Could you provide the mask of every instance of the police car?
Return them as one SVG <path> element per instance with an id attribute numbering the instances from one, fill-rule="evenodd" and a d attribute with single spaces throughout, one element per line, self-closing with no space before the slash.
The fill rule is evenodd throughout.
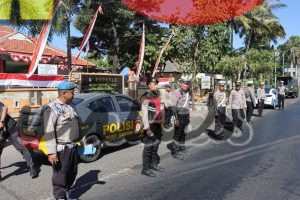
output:
<path id="1" fill-rule="evenodd" d="M 101 156 L 102 148 L 105 147 L 120 145 L 129 141 L 136 141 L 142 138 L 143 136 L 141 117 L 141 105 L 130 97 L 123 95 L 100 94 L 92 93 L 88 93 L 86 94 L 76 94 L 72 102 L 80 118 L 80 126 L 83 136 L 82 143 L 86 145 L 91 143 L 96 149 L 96 153 L 92 155 L 81 155 L 81 160 L 85 162 L 92 162 L 96 160 Z M 21 115 L 19 125 L 19 130 L 22 141 L 28 147 L 37 150 L 45 151 L 46 146 L 45 144 L 43 130 L 43 110 L 42 108 L 37 112 L 33 113 L 24 111 L 21 111 Z"/>

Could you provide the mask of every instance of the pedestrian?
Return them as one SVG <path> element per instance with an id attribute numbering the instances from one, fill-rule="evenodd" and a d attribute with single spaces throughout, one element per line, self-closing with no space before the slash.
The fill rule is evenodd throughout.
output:
<path id="1" fill-rule="evenodd" d="M 284 81 L 280 81 L 280 84 L 277 89 L 278 93 L 278 100 L 279 110 L 284 110 L 285 104 L 285 93 L 286 87 L 284 85 Z"/>
<path id="2" fill-rule="evenodd" d="M 214 91 L 213 86 L 211 86 L 208 93 L 209 95 L 208 96 L 208 100 L 207 105 L 211 107 L 212 106 L 213 106 Z"/>
<path id="3" fill-rule="evenodd" d="M 231 91 L 229 98 L 229 108 L 230 108 L 232 113 L 233 123 L 235 129 L 238 128 L 242 131 L 244 131 L 243 126 L 243 122 L 245 118 L 245 112 L 247 109 L 247 107 L 245 93 L 242 89 L 241 91 L 241 82 L 239 81 L 237 81 L 235 85 L 235 89 Z"/>
<path id="4" fill-rule="evenodd" d="M 183 156 L 188 154 L 188 151 L 185 145 L 185 141 L 187 133 L 186 132 L 186 128 L 190 121 L 190 107 L 189 102 L 190 98 L 189 91 L 190 80 L 187 78 L 182 78 L 179 80 L 179 84 L 180 88 L 174 91 L 172 97 L 172 108 L 173 114 L 175 118 L 175 128 L 172 145 L 172 155 L 175 159 L 179 159 L 181 160 L 185 158 Z"/>
<path id="5" fill-rule="evenodd" d="M 166 91 L 165 89 L 164 98 L 164 108 L 165 114 L 164 123 L 164 127 L 167 129 L 172 127 L 171 119 L 173 114 L 172 111 L 171 105 L 172 99 L 172 89 L 170 84 L 169 83 L 165 85 Z"/>
<path id="6" fill-rule="evenodd" d="M 35 178 L 38 177 L 38 171 L 35 166 L 31 155 L 27 148 L 22 144 L 20 137 L 18 132 L 17 123 L 8 113 L 8 107 L 6 106 L 1 102 L 0 103 L 0 135 L 0 168 L 1 166 L 1 157 L 4 147 L 8 138 L 11 142 L 15 149 L 21 153 L 26 162 L 29 169 L 30 175 L 31 178 Z M 0 173 L 0 181 L 2 180 L 1 171 Z"/>
<path id="7" fill-rule="evenodd" d="M 142 115 L 143 129 L 146 136 L 143 138 L 144 146 L 142 162 L 143 162 L 143 168 L 141 174 L 147 176 L 152 177 L 156 177 L 154 171 L 163 172 L 164 170 L 162 167 L 158 166 L 160 159 L 158 152 L 159 146 L 161 142 L 162 134 L 162 122 L 163 124 L 162 114 L 160 108 L 160 102 L 159 93 L 157 87 L 157 80 L 154 78 L 148 78 L 147 82 L 148 90 L 143 94 L 141 98 L 142 110 Z"/>
<path id="8" fill-rule="evenodd" d="M 255 95 L 253 87 L 253 81 L 248 81 L 247 84 L 247 86 L 244 91 L 246 96 L 246 100 L 247 108 L 246 117 L 247 121 L 249 124 L 253 124 L 253 121 L 252 123 L 251 119 L 253 115 L 253 111 L 255 107 L 256 109 L 256 102 Z"/>
<path id="9" fill-rule="evenodd" d="M 70 189 L 76 179 L 78 164 L 78 156 L 76 150 L 76 144 L 74 144 L 80 140 L 80 128 L 78 115 L 71 103 L 74 96 L 75 83 L 67 82 L 63 82 L 57 85 L 58 91 L 58 98 L 46 106 L 44 113 L 44 128 L 48 159 L 52 166 L 53 170 L 52 181 L 54 199 L 70 199 Z"/>
<path id="10" fill-rule="evenodd" d="M 260 86 L 257 90 L 258 98 L 258 111 L 259 117 L 262 117 L 264 107 L 265 95 L 265 87 L 263 81 L 261 84 L 260 82 Z"/>
<path id="11" fill-rule="evenodd" d="M 215 121 L 215 131 L 216 135 L 219 135 L 223 133 L 224 127 L 226 120 L 226 111 L 227 97 L 225 91 L 225 81 L 219 81 L 218 86 L 218 90 L 215 92 L 214 97 L 214 103 Z"/>

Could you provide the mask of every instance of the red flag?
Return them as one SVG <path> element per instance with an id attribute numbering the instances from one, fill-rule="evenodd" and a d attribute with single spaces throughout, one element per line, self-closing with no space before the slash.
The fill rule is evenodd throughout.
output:
<path id="1" fill-rule="evenodd" d="M 163 49 L 161 51 L 159 56 L 156 61 L 152 75 L 152 77 L 154 77 L 156 73 L 158 67 L 160 63 L 161 58 L 164 52 L 168 46 L 171 40 L 175 34 L 175 33 L 173 30 L 172 32 L 168 39 L 163 47 Z"/>
<path id="2" fill-rule="evenodd" d="M 58 0 L 55 4 L 53 8 L 49 14 L 48 19 L 50 19 L 51 20 L 46 20 L 42 28 L 41 32 L 34 50 L 32 59 L 28 72 L 28 74 L 26 75 L 28 78 L 33 75 L 36 69 L 44 51 L 49 35 L 52 24 L 53 18 L 57 10 L 57 9 L 63 1 L 64 0 Z"/>
<path id="3" fill-rule="evenodd" d="M 145 46 L 145 24 L 143 24 L 143 30 L 142 37 L 141 41 L 139 54 L 139 58 L 137 66 L 136 75 L 136 80 L 139 81 L 139 78 L 143 62 L 144 58 Z"/>

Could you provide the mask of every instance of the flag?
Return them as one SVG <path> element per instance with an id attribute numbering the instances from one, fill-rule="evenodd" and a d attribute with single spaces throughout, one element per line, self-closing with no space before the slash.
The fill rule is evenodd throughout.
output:
<path id="1" fill-rule="evenodd" d="M 162 49 L 159 56 L 156 61 L 152 75 L 152 77 L 154 77 L 156 73 L 158 67 L 160 63 L 161 58 L 164 52 L 168 46 L 171 40 L 175 34 L 175 33 L 173 30 L 169 37 Z"/>
<path id="2" fill-rule="evenodd" d="M 33 75 L 36 69 L 44 51 L 49 35 L 53 20 L 53 18 L 56 12 L 58 7 L 63 3 L 63 0 L 58 0 L 55 4 L 53 8 L 49 14 L 48 19 L 50 19 L 51 20 L 46 20 L 43 26 L 33 53 L 32 59 L 28 72 L 28 74 L 26 75 L 28 78 Z"/>
<path id="3" fill-rule="evenodd" d="M 87 45 L 93 29 L 98 15 L 100 12 L 102 15 L 103 11 L 101 5 L 100 5 L 95 14 L 83 38 L 83 40 L 80 46 L 78 55 L 77 56 L 75 62 L 76 62 L 80 55 L 80 54 L 86 46 Z"/>
<path id="4" fill-rule="evenodd" d="M 136 80 L 139 81 L 139 78 L 143 62 L 144 58 L 145 46 L 145 24 L 143 24 L 143 30 L 141 42 L 140 46 L 139 57 L 137 66 L 136 75 Z"/>

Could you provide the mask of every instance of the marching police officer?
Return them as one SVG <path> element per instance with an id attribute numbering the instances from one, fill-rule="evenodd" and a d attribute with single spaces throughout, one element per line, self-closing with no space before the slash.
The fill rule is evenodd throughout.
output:
<path id="1" fill-rule="evenodd" d="M 75 144 L 80 138 L 80 134 L 79 119 L 74 107 L 73 107 L 71 103 L 74 96 L 74 92 L 75 84 L 68 82 L 62 82 L 57 86 L 58 90 L 58 98 L 54 101 L 48 104 L 44 112 L 44 128 L 48 159 L 52 165 L 53 169 L 52 183 L 53 187 L 53 194 L 56 199 L 70 199 L 70 189 L 76 179 L 78 163 L 78 157 Z"/>
<path id="2" fill-rule="evenodd" d="M 257 90 L 258 98 L 258 113 L 260 117 L 262 117 L 263 109 L 264 109 L 265 93 L 265 89 L 263 81 L 261 84 L 260 82 L 260 86 Z"/>
<path id="3" fill-rule="evenodd" d="M 229 98 L 229 107 L 230 107 L 232 112 L 233 124 L 235 128 L 239 128 L 242 131 L 244 131 L 243 126 L 243 120 L 245 119 L 245 115 L 244 111 L 248 110 L 247 109 L 247 107 L 245 93 L 242 89 L 241 91 L 241 82 L 239 81 L 237 81 L 235 85 L 235 89 L 231 91 Z"/>
<path id="4" fill-rule="evenodd" d="M 217 91 L 215 92 L 214 97 L 214 101 L 215 119 L 215 133 L 218 135 L 222 133 L 223 133 L 225 121 L 226 121 L 226 109 L 227 99 L 225 91 L 225 81 L 219 81 L 218 85 L 219 87 Z"/>
<path id="5" fill-rule="evenodd" d="M 278 92 L 278 98 L 279 110 L 284 110 L 285 104 L 285 91 L 286 89 L 284 85 L 284 81 L 280 81 L 280 85 L 279 85 L 277 90 Z"/>
<path id="6" fill-rule="evenodd" d="M 142 113 L 143 129 L 146 135 L 143 139 L 144 144 L 143 157 L 142 161 L 143 163 L 143 168 L 141 174 L 147 176 L 152 177 L 156 177 L 155 171 L 163 172 L 165 170 L 158 166 L 160 159 L 158 153 L 159 146 L 161 142 L 162 134 L 162 126 L 161 128 L 163 122 L 162 115 L 160 108 L 160 102 L 159 93 L 157 87 L 157 80 L 154 78 L 148 78 L 147 82 L 148 90 L 143 94 L 141 98 L 142 108 Z"/>
<path id="7" fill-rule="evenodd" d="M 169 83 L 165 85 L 166 91 L 165 89 L 164 98 L 164 108 L 165 114 L 164 123 L 164 127 L 167 129 L 171 127 L 172 127 L 171 119 L 172 115 L 173 115 L 171 105 L 172 107 L 172 91 L 171 86 Z"/>
<path id="8" fill-rule="evenodd" d="M 174 158 L 182 160 L 184 155 L 188 154 L 187 148 L 186 148 L 185 144 L 186 130 L 185 130 L 190 121 L 190 111 L 189 106 L 190 108 L 189 101 L 190 97 L 189 93 L 189 89 L 190 81 L 188 78 L 183 78 L 179 80 L 179 84 L 180 88 L 174 91 L 172 97 L 172 108 L 173 114 L 175 118 L 175 128 L 172 145 L 172 155 Z"/>
<path id="9" fill-rule="evenodd" d="M 253 87 L 253 81 L 249 81 L 247 84 L 247 86 L 244 91 L 246 96 L 246 102 L 247 106 L 246 117 L 248 123 L 250 124 L 254 123 L 251 120 L 253 113 L 254 108 L 256 108 L 256 104 L 255 95 Z"/>
<path id="10" fill-rule="evenodd" d="M 20 152 L 25 160 L 30 170 L 30 174 L 31 178 L 35 178 L 38 176 L 38 172 L 34 165 L 31 154 L 30 153 L 27 148 L 23 145 L 19 136 L 17 125 L 17 122 L 8 114 L 8 107 L 6 106 L 1 102 L 0 103 L 0 129 L 1 133 L 0 138 L 0 168 L 1 166 L 1 155 L 6 142 L 8 138 L 9 138 L 16 150 Z M 2 180 L 1 173 L 0 171 L 0 181 Z"/>

